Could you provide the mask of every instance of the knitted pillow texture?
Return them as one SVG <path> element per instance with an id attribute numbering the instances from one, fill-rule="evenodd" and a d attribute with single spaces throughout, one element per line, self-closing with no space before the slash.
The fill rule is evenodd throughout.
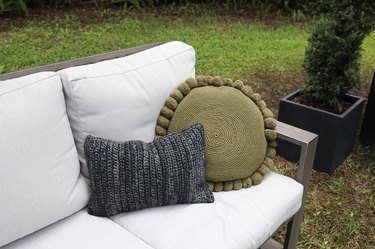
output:
<path id="1" fill-rule="evenodd" d="M 194 123 L 203 124 L 205 131 L 206 165 L 206 177 L 211 189 L 215 191 L 230 190 L 237 190 L 259 184 L 264 176 L 273 165 L 273 158 L 276 153 L 276 134 L 275 130 L 276 122 L 272 113 L 258 93 L 254 93 L 251 87 L 238 80 L 234 81 L 217 77 L 198 76 L 197 78 L 189 78 L 173 91 L 161 111 L 157 121 L 156 132 L 156 138 L 164 135 L 182 130 Z"/>
<path id="2" fill-rule="evenodd" d="M 202 125 L 196 124 L 180 132 L 174 133 L 149 143 L 138 141 L 117 142 L 106 139 L 88 136 L 85 141 L 84 148 L 88 164 L 89 174 L 91 182 L 92 193 L 88 209 L 89 213 L 96 216 L 111 216 L 119 213 L 166 205 L 196 203 L 210 203 L 214 202 L 214 196 L 205 179 L 205 161 L 204 130 Z"/>

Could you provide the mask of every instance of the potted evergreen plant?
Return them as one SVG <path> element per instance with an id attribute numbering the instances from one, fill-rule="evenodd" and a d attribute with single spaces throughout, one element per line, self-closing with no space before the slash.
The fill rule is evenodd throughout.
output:
<path id="1" fill-rule="evenodd" d="M 305 55 L 305 60 L 303 65 L 308 77 L 305 86 L 281 99 L 279 109 L 279 120 L 286 123 L 311 131 L 319 135 L 319 141 L 313 169 L 331 174 L 337 168 L 353 149 L 356 137 L 356 131 L 359 123 L 364 102 L 363 98 L 358 97 L 347 94 L 352 88 L 361 86 L 360 69 L 361 46 L 365 37 L 371 33 L 374 28 L 375 20 L 375 1 L 369 0 L 344 0 L 335 2 L 331 20 L 318 25 L 309 39 Z M 290 160 L 297 160 L 298 149 L 286 143 L 279 142 L 279 153 Z"/>

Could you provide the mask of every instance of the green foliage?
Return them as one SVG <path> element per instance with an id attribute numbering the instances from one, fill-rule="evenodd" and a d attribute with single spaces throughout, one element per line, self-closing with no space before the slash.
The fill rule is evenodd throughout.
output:
<path id="1" fill-rule="evenodd" d="M 88 4 L 94 4 L 95 6 L 122 5 L 125 7 L 133 6 L 139 9 L 145 7 L 163 4 L 169 4 L 171 5 L 176 4 L 197 3 L 220 4 L 230 7 L 241 5 L 248 4 L 257 8 L 262 12 L 276 11 L 293 15 L 293 18 L 298 20 L 305 16 L 305 14 L 315 14 L 330 11 L 334 1 L 330 0 L 315 0 L 311 1 L 307 0 L 233 0 L 88 0 L 90 1 L 84 0 L 0 0 L 0 15 L 6 13 L 29 15 L 29 8 L 42 8 L 45 6 L 52 6 Z"/>
<path id="2" fill-rule="evenodd" d="M 330 0 L 290 0 L 252 0 L 252 5 L 260 8 L 264 11 L 268 11 L 272 10 L 280 11 L 285 13 L 292 14 L 293 16 L 297 15 L 312 14 L 324 13 L 328 12 L 332 9 L 334 1 Z"/>
<path id="3" fill-rule="evenodd" d="M 29 15 L 29 9 L 27 6 L 27 2 L 24 0 L 0 0 L 0 15 L 6 13 L 15 13 L 20 14 Z"/>
<path id="4" fill-rule="evenodd" d="M 370 34 L 375 24 L 375 2 L 371 0 L 359 1 L 361 0 L 343 0 L 335 6 L 335 11 L 333 15 L 334 20 L 328 23 L 322 23 L 317 27 L 308 41 L 305 55 L 304 68 L 308 75 L 308 80 L 303 90 L 304 97 L 309 101 L 320 104 L 323 108 L 332 109 L 336 112 L 341 113 L 344 95 L 354 87 L 358 87 L 361 85 L 360 76 L 360 70 L 361 46 L 365 37 Z"/>

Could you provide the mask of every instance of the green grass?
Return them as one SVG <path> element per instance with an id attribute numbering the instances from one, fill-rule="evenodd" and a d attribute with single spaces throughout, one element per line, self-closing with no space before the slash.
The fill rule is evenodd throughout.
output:
<path id="1" fill-rule="evenodd" d="M 0 33 L 0 42 L 2 46 L 0 53 L 0 68 L 4 72 L 12 71 L 114 50 L 161 41 L 181 40 L 196 48 L 197 56 L 197 72 L 201 74 L 220 75 L 234 78 L 245 79 L 259 71 L 280 74 L 286 73 L 291 71 L 300 73 L 307 39 L 312 30 L 312 25 L 305 25 L 281 23 L 275 26 L 266 25 L 260 22 L 234 21 L 213 16 L 203 16 L 195 18 L 147 17 L 140 19 L 123 17 L 122 15 L 114 13 L 115 17 L 109 18 L 104 12 L 104 21 L 94 20 L 92 24 L 83 23 L 78 17 L 71 15 L 65 15 L 65 17 L 30 20 L 23 28 L 16 28 Z M 369 49 L 375 47 L 375 34 L 365 41 L 363 55 L 364 71 L 368 72 L 371 66 L 375 65 L 375 49 Z"/>
<path id="2" fill-rule="evenodd" d="M 0 53 L 0 60 L 5 72 L 21 69 L 113 50 L 160 41 L 181 40 L 196 48 L 197 56 L 197 67 L 198 73 L 203 74 L 221 75 L 245 79 L 250 75 L 260 70 L 264 70 L 278 73 L 290 70 L 300 70 L 299 66 L 303 59 L 303 51 L 308 33 L 309 27 L 301 27 L 294 25 L 289 25 L 275 29 L 260 23 L 230 22 L 209 17 L 196 18 L 188 20 L 182 19 L 172 20 L 168 18 L 147 18 L 140 20 L 133 19 L 109 20 L 102 23 L 89 25 L 82 27 L 76 18 L 68 16 L 64 19 L 53 19 L 42 21 L 31 21 L 23 28 L 0 33 L 0 41 L 3 48 Z"/>
<path id="3" fill-rule="evenodd" d="M 312 25 L 289 24 L 285 23 L 274 26 L 266 25 L 260 22 L 236 21 L 209 16 L 194 18 L 146 17 L 141 19 L 127 18 L 115 13 L 113 18 L 104 17 L 102 21 L 98 18 L 91 23 L 84 23 L 78 17 L 71 15 L 65 15 L 65 17 L 30 20 L 23 28 L 16 28 L 0 33 L 0 42 L 2 46 L 0 53 L 0 66 L 3 72 L 7 72 L 94 54 L 139 45 L 160 41 L 181 40 L 195 47 L 197 52 L 197 70 L 199 74 L 207 74 L 229 76 L 233 78 L 247 79 L 251 75 L 260 71 L 280 74 L 292 71 L 300 73 L 307 39 L 311 31 Z M 375 50 L 370 48 L 375 46 L 375 35 L 366 40 L 363 54 L 364 70 L 369 71 L 370 65 L 375 65 Z M 101 14 L 107 16 L 110 14 Z"/>
<path id="4" fill-rule="evenodd" d="M 77 12 L 57 13 L 59 17 L 43 15 L 24 20 L 0 19 L 0 72 L 9 72 L 114 50 L 162 41 L 180 40 L 192 45 L 197 51 L 197 74 L 218 75 L 247 81 L 260 91 L 272 110 L 277 112 L 279 98 L 294 89 L 300 87 L 304 80 L 304 74 L 301 67 L 303 61 L 306 42 L 313 28 L 314 23 L 292 23 L 289 19 L 273 21 L 256 18 L 233 18 L 237 13 L 231 16 L 216 15 L 215 10 L 207 9 L 201 14 L 199 7 L 189 8 L 183 6 L 173 15 L 159 15 L 148 10 L 133 13 L 110 10 L 100 11 L 76 16 Z M 373 248 L 375 241 L 374 199 L 375 193 L 375 149 L 357 146 L 351 156 L 344 162 L 332 177 L 317 172 L 313 173 L 305 211 L 305 217 L 299 242 L 299 248 Z M 364 41 L 362 77 L 367 84 L 358 94 L 364 97 L 368 94 L 369 84 L 375 65 L 375 33 Z M 290 163 L 280 159 L 277 164 L 277 170 L 290 175 L 294 169 L 285 169 Z M 15 26 L 10 27 L 15 20 Z"/>

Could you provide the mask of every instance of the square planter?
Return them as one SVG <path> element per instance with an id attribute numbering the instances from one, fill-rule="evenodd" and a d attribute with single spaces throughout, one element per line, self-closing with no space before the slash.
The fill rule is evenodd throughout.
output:
<path id="1" fill-rule="evenodd" d="M 337 167 L 341 164 L 350 153 L 355 145 L 356 137 L 356 132 L 359 124 L 364 102 L 363 98 L 350 95 L 346 95 L 345 100 L 353 105 L 341 114 L 337 114 L 300 104 L 293 101 L 294 98 L 300 95 L 298 90 L 280 100 L 278 120 L 285 123 L 292 125 L 319 135 L 317 149 L 313 168 L 318 171 L 332 174 Z M 278 154 L 291 161 L 299 161 L 299 147 L 287 142 L 279 140 L 277 149 Z"/>

